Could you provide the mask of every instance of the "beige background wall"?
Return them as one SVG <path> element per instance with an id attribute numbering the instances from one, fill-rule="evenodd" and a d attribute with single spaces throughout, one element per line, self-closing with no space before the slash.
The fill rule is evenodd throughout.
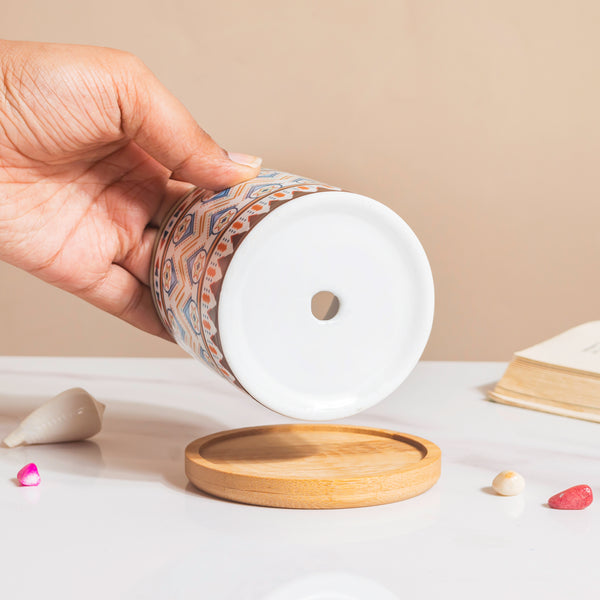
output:
<path id="1" fill-rule="evenodd" d="M 430 258 L 436 284 L 436 319 L 425 359 L 508 359 L 513 351 L 580 322 L 600 318 L 600 81 L 600 4 L 595 0 L 522 0 L 302 1 L 104 0 L 100 2 L 29 0 L 2 4 L 0 37 L 104 45 L 129 50 L 142 58 L 225 148 L 262 155 L 266 165 L 299 173 L 378 198 L 396 210 L 416 230 Z M 176 347 L 142 333 L 13 268 L 0 263 L 0 354 L 180 355 Z"/>

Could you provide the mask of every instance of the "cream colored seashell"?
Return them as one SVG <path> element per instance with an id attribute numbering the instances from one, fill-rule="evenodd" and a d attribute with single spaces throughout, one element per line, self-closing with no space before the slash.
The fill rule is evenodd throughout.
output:
<path id="1" fill-rule="evenodd" d="M 93 436 L 101 430 L 105 405 L 97 401 L 85 390 L 81 388 L 71 388 L 55 396 L 28 415 L 13 432 L 4 439 L 4 443 L 9 447 L 13 447 L 23 444 L 37 444 L 63 442 L 83 440 Z"/>

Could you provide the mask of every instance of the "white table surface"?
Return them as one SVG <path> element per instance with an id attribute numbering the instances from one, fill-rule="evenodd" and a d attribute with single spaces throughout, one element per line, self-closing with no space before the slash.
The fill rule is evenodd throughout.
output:
<path id="1" fill-rule="evenodd" d="M 388 428 L 424 437 L 440 445 L 443 455 L 442 477 L 432 489 L 416 498 L 385 506 L 337 510 L 288 510 L 235 504 L 204 495 L 185 480 L 183 452 L 188 441 L 224 429 L 291 421 L 265 409 L 193 360 L 0 357 L 0 437 L 4 437 L 26 413 L 57 392 L 80 385 L 107 405 L 102 432 L 88 442 L 0 449 L 0 598 L 184 598 L 252 600 L 388 600 L 404 598 L 503 598 L 596 596 L 599 579 L 600 499 L 583 511 L 556 511 L 544 505 L 551 495 L 573 485 L 587 482 L 600 495 L 600 425 L 486 402 L 485 391 L 504 373 L 504 363 L 421 362 L 400 389 L 374 408 L 341 422 Z M 522 472 L 528 483 L 522 496 L 505 498 L 492 494 L 489 487 L 497 471 L 510 468 Z M 28 461 L 38 464 L 43 483 L 37 488 L 17 487 L 14 477 Z"/>

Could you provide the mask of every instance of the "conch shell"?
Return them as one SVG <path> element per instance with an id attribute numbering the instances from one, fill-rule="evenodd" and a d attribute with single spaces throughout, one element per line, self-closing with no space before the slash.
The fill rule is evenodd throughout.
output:
<path id="1" fill-rule="evenodd" d="M 17 428 L 4 439 L 4 443 L 9 447 L 13 447 L 23 444 L 40 444 L 84 440 L 98 433 L 102 426 L 102 421 L 105 405 L 95 400 L 88 392 L 81 388 L 72 388 L 62 392 L 37 408 L 24 419 Z"/>

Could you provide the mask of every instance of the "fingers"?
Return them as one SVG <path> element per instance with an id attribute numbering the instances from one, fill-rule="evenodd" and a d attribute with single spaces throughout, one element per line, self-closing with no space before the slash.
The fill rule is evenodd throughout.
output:
<path id="1" fill-rule="evenodd" d="M 115 259 L 115 263 L 127 270 L 136 278 L 145 285 L 149 285 L 150 272 L 153 249 L 160 225 L 174 205 L 193 187 L 184 183 L 171 180 L 167 182 L 162 200 L 153 214 L 148 225 L 141 234 L 141 238 L 137 238 L 135 242 L 130 242 L 126 247 L 125 252 Z"/>
<path id="2" fill-rule="evenodd" d="M 164 328 L 155 310 L 149 287 L 143 284 L 132 274 L 120 266 L 112 265 L 109 269 L 106 277 L 97 285 L 78 294 L 82 298 L 99 308 L 112 314 L 138 328 L 152 334 L 173 342 L 172 337 Z"/>
<path id="3" fill-rule="evenodd" d="M 166 185 L 162 198 L 151 218 L 150 223 L 153 226 L 158 228 L 163 222 L 166 217 L 171 211 L 176 203 L 177 204 L 187 192 L 194 188 L 188 184 L 178 181 L 169 180 Z"/>
<path id="4" fill-rule="evenodd" d="M 150 270 L 150 264 L 155 240 L 158 233 L 158 229 L 153 227 L 147 227 L 144 232 L 140 243 L 132 247 L 130 252 L 117 264 L 130 273 L 139 281 L 146 286 L 149 286 Z"/>
<path id="5" fill-rule="evenodd" d="M 226 152 L 201 128 L 183 105 L 166 89 L 143 63 L 134 57 L 129 57 L 125 70 L 120 72 L 120 80 L 115 81 L 121 109 L 122 120 L 121 125 L 124 133 L 153 157 L 173 172 L 172 178 L 213 190 L 220 190 L 256 176 L 260 168 L 261 159 L 247 155 Z"/>

